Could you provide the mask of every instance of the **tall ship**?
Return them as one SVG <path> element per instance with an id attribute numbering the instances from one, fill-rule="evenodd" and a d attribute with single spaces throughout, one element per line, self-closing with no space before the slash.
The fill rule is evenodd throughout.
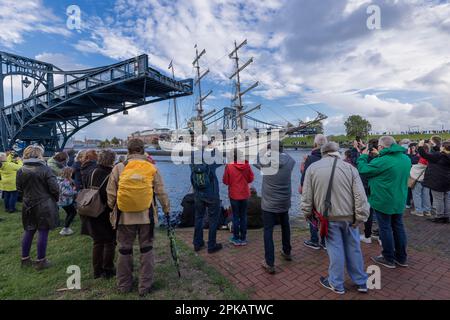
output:
<path id="1" fill-rule="evenodd" d="M 281 141 L 290 135 L 303 132 L 327 118 L 327 116 L 319 112 L 312 121 L 299 121 L 298 125 L 286 124 L 285 126 L 252 118 L 251 113 L 262 108 L 261 104 L 251 107 L 246 107 L 243 97 L 259 86 L 259 81 L 244 89 L 241 82 L 242 72 L 255 61 L 252 57 L 242 65 L 239 53 L 242 48 L 247 45 L 247 39 L 238 45 L 235 40 L 233 51 L 228 55 L 234 64 L 234 70 L 228 79 L 233 82 L 233 89 L 231 101 L 231 107 L 225 107 L 218 111 L 214 109 L 205 113 L 204 106 L 205 101 L 212 93 L 212 89 L 204 94 L 202 90 L 202 81 L 211 70 L 201 71 L 200 60 L 206 54 L 206 50 L 199 51 L 196 44 L 195 59 L 192 64 L 196 71 L 195 86 L 198 98 L 195 104 L 196 115 L 189 120 L 185 128 L 179 128 L 176 98 L 173 102 L 175 121 L 175 128 L 169 139 L 161 139 L 158 143 L 162 150 L 169 151 L 194 151 L 198 149 L 198 137 L 206 136 L 208 140 L 207 147 L 222 152 L 235 148 L 258 151 L 267 146 L 261 141 L 270 141 L 272 137 Z M 210 125 L 222 120 L 222 128 L 218 130 L 212 130 Z M 258 127 L 248 128 L 247 123 L 254 122 Z M 169 66 L 172 71 L 173 78 L 175 76 L 172 61 Z"/>

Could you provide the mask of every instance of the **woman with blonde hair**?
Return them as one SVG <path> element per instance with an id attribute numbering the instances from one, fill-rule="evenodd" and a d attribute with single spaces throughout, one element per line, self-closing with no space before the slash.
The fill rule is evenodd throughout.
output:
<path id="1" fill-rule="evenodd" d="M 28 146 L 24 151 L 24 156 L 23 166 L 17 173 L 17 190 L 23 194 L 22 220 L 25 233 L 24 234 L 22 244 L 22 258 L 21 263 L 23 267 L 32 266 L 32 261 L 30 255 L 30 251 L 35 233 L 38 232 L 36 269 L 40 270 L 49 267 L 50 263 L 46 258 L 47 243 L 49 231 L 55 228 L 58 224 L 59 220 L 57 203 L 59 199 L 59 187 L 55 176 L 50 168 L 46 164 L 43 158 L 44 150 L 41 146 Z"/>

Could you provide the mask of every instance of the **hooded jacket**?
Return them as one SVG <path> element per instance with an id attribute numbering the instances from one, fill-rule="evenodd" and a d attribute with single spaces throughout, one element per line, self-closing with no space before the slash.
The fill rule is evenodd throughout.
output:
<path id="1" fill-rule="evenodd" d="M 379 152 L 379 156 L 368 163 L 368 155 L 361 155 L 357 162 L 360 174 L 368 178 L 370 191 L 369 202 L 373 209 L 385 214 L 403 214 L 406 204 L 408 189 L 408 182 L 410 174 L 411 164 L 411 160 L 405 153 L 405 149 L 398 144 L 394 144 L 389 148 L 385 148 Z"/>
<path id="2" fill-rule="evenodd" d="M 434 191 L 441 192 L 446 192 L 450 191 L 450 154 L 439 152 L 427 153 L 422 146 L 418 148 L 419 153 L 422 157 L 428 161 L 428 166 L 425 172 L 425 175 L 423 183 L 424 186 L 429 188 Z"/>
<path id="3" fill-rule="evenodd" d="M 49 159 L 48 158 L 47 164 L 48 166 L 53 172 L 57 177 L 61 175 L 62 171 L 66 165 L 66 161 L 60 162 L 54 159 L 54 157 L 53 157 Z"/>
<path id="4" fill-rule="evenodd" d="M 223 183 L 228 186 L 229 195 L 230 199 L 235 200 L 247 200 L 250 196 L 250 191 L 249 184 L 253 182 L 254 178 L 253 172 L 250 166 L 247 161 L 244 163 L 234 163 L 226 165 L 223 178 Z"/>
<path id="5" fill-rule="evenodd" d="M 17 172 L 22 166 L 22 161 L 12 162 L 9 157 L 8 160 L 4 162 L 0 162 L 0 168 L 1 184 L 0 186 L 2 191 L 8 191 L 6 192 L 16 191 L 16 178 Z"/>
<path id="6" fill-rule="evenodd" d="M 285 153 L 280 153 L 279 160 L 279 167 L 276 174 L 270 175 L 263 175 L 262 188 L 262 194 L 261 192 L 262 200 L 261 207 L 263 211 L 274 213 L 283 213 L 288 212 L 291 206 L 291 196 L 292 192 L 291 183 L 291 177 L 292 171 L 295 165 L 295 161 L 292 157 Z M 255 165 L 256 168 L 261 169 L 262 165 Z"/>
<path id="7" fill-rule="evenodd" d="M 331 189 L 331 207 L 329 208 L 328 215 L 330 221 L 345 221 L 358 224 L 367 221 L 369 214 L 369 206 L 364 188 L 358 172 L 354 166 L 340 159 L 338 159 Z M 312 215 L 314 208 L 319 212 L 323 213 L 325 209 L 325 200 L 329 185 L 333 165 L 336 155 L 325 155 L 321 160 L 312 164 L 306 173 L 301 200 L 301 210 L 305 217 Z"/>

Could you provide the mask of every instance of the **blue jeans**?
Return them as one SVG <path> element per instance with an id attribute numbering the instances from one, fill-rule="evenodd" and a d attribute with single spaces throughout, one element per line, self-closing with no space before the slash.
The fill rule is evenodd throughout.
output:
<path id="1" fill-rule="evenodd" d="M 413 199 L 414 203 L 415 210 L 422 213 L 425 212 L 431 212 L 431 206 L 430 189 L 426 187 L 425 188 L 421 182 L 417 182 L 412 190 Z"/>
<path id="2" fill-rule="evenodd" d="M 327 252 L 330 260 L 328 280 L 332 286 L 339 290 L 344 290 L 345 272 L 345 265 L 351 280 L 357 285 L 365 285 L 367 281 L 368 276 L 364 269 L 364 262 L 360 245 L 359 231 L 358 228 L 353 228 L 350 222 L 342 221 L 337 222 L 329 221 L 328 237 L 326 238 Z"/>
<path id="3" fill-rule="evenodd" d="M 406 233 L 403 222 L 403 214 L 386 214 L 379 212 L 375 210 L 376 215 L 379 228 L 379 234 L 383 249 L 382 252 L 383 257 L 388 261 L 392 263 L 396 260 L 400 263 L 407 263 L 407 255 L 406 251 L 407 243 L 407 238 Z"/>
<path id="4" fill-rule="evenodd" d="M 276 215 L 279 215 L 280 219 L 281 226 L 282 240 L 282 247 L 285 254 L 291 254 L 290 232 L 290 228 L 289 217 L 288 212 L 282 213 L 275 213 L 263 211 L 264 233 L 264 237 L 265 259 L 268 266 L 274 266 L 275 258 L 274 253 L 273 230 L 274 226 L 276 222 Z"/>
<path id="5" fill-rule="evenodd" d="M 319 245 L 319 240 L 320 242 L 320 244 L 325 245 L 325 239 L 319 239 L 319 234 L 318 229 L 311 224 L 309 224 L 310 233 L 311 237 L 311 242 L 315 243 L 315 244 Z"/>
<path id="6" fill-rule="evenodd" d="M 195 215 L 195 226 L 193 243 L 195 247 L 199 247 L 204 245 L 203 234 L 203 222 L 206 211 L 208 208 L 209 229 L 208 242 L 208 249 L 213 249 L 216 245 L 216 237 L 218 224 L 218 220 L 220 211 L 220 199 L 210 198 L 202 198 L 196 196 L 194 201 Z"/>
<path id="7" fill-rule="evenodd" d="M 233 215 L 233 233 L 234 239 L 239 240 L 245 241 L 247 232 L 247 212 L 248 200 L 236 200 L 230 199 Z"/>
<path id="8" fill-rule="evenodd" d="M 18 191 L 3 191 L 3 192 L 5 195 L 4 202 L 6 211 L 16 211 L 16 205 L 18 198 Z"/>

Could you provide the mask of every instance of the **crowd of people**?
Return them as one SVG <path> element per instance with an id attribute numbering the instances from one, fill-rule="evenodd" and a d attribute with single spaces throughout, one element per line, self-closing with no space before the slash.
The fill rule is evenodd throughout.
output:
<path id="1" fill-rule="evenodd" d="M 374 262 L 387 268 L 408 267 L 407 239 L 403 218 L 405 208 L 414 206 L 411 215 L 430 218 L 433 223 L 448 223 L 450 212 L 450 141 L 442 141 L 438 136 L 416 143 L 404 140 L 398 143 L 389 135 L 366 143 L 357 137 L 352 148 L 341 155 L 339 145 L 320 134 L 314 138 L 314 150 L 301 161 L 300 172 L 301 211 L 309 225 L 310 237 L 303 242 L 305 246 L 314 250 L 326 249 L 329 259 L 328 275 L 318 279 L 322 286 L 338 294 L 345 294 L 344 281 L 345 268 L 360 293 L 367 292 L 367 277 L 360 243 L 371 243 L 372 239 L 378 240 L 382 248 L 381 254 L 371 258 Z M 19 194 L 22 202 L 22 219 L 24 231 L 21 262 L 23 267 L 33 266 L 39 270 L 52 266 L 46 255 L 49 231 L 59 226 L 59 208 L 63 209 L 67 216 L 59 235 L 66 236 L 73 234 L 71 226 L 78 212 L 82 223 L 81 233 L 90 236 L 93 242 L 92 261 L 94 278 L 116 278 L 119 292 L 128 293 L 133 289 L 133 243 L 138 239 L 140 258 L 138 291 L 143 297 L 152 290 L 155 259 L 153 252 L 155 225 L 158 219 L 157 199 L 164 214 L 170 215 L 171 205 L 160 173 L 154 160 L 145 153 L 144 141 L 132 138 L 128 143 L 128 157 L 116 160 L 117 156 L 112 150 L 69 152 L 59 152 L 45 162 L 43 148 L 35 145 L 27 147 L 23 153 L 23 160 L 13 153 L 0 153 L 1 188 L 6 212 L 15 212 Z M 252 166 L 239 156 L 239 150 L 235 150 L 226 164 L 222 181 L 228 188 L 232 214 L 232 235 L 228 241 L 235 247 L 246 246 L 248 225 L 263 224 L 265 259 L 262 266 L 268 274 L 276 274 L 273 232 L 275 224 L 281 224 L 282 245 L 279 257 L 292 262 L 292 252 L 289 210 L 291 206 L 292 176 L 296 161 L 279 144 L 279 159 L 276 173 L 263 174 L 260 203 L 256 191 L 251 185 L 254 179 L 254 170 L 264 171 L 266 165 L 256 164 Z M 222 164 L 207 164 L 204 160 L 198 164 L 191 164 L 190 182 L 193 193 L 184 199 L 182 205 L 193 210 L 193 248 L 197 253 L 206 247 L 209 255 L 223 250 L 223 245 L 217 242 L 217 231 L 223 223 L 217 169 Z M 31 261 L 30 248 L 37 232 L 37 260 Z M 208 238 L 206 244 L 204 238 L 205 217 L 208 221 Z"/>

